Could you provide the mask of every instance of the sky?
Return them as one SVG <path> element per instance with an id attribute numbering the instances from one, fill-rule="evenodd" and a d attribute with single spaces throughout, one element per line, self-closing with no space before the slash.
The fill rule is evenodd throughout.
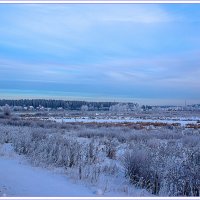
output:
<path id="1" fill-rule="evenodd" d="M 186 100 L 189 104 L 200 103 L 200 4 L 0 4 L 0 98 L 42 98 L 99 101 L 128 101 L 156 105 L 167 104 L 184 105 Z"/>

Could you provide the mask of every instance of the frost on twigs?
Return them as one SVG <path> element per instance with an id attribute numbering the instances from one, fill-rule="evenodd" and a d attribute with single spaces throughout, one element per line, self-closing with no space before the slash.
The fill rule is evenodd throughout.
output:
<path id="1" fill-rule="evenodd" d="M 10 106 L 6 104 L 3 108 L 3 116 L 6 117 L 10 117 L 11 115 L 11 110 Z"/>

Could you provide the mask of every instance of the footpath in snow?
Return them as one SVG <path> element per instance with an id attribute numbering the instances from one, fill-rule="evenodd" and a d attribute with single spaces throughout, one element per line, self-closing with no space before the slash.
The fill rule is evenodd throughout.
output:
<path id="1" fill-rule="evenodd" d="M 64 196 L 95 196 L 94 192 L 90 190 L 82 185 L 73 183 L 72 180 L 68 179 L 66 176 L 44 169 L 38 167 L 34 167 L 24 163 L 19 158 L 13 157 L 4 156 L 0 155 L 0 196 L 22 196 L 20 197 L 27 196 L 25 197 L 32 196 L 47 196 L 45 197 L 55 196 L 59 197 Z"/>

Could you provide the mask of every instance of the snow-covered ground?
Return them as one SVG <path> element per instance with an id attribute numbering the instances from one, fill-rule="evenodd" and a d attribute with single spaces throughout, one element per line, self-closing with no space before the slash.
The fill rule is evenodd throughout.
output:
<path id="1" fill-rule="evenodd" d="M 94 196 L 93 192 L 84 186 L 73 183 L 66 178 L 66 177 L 41 168 L 35 167 L 22 163 L 19 159 L 15 159 L 0 157 L 0 166 L 1 164 L 0 171 L 0 195 L 3 196 Z"/>
<path id="2" fill-rule="evenodd" d="M 85 186 L 75 183 L 63 174 L 59 174 L 50 170 L 45 169 L 37 167 L 34 167 L 29 164 L 21 157 L 16 155 L 11 149 L 9 145 L 5 145 L 0 150 L 1 154 L 0 159 L 0 196 L 43 196 L 95 196 L 95 191 L 91 190 Z"/>
<path id="3" fill-rule="evenodd" d="M 187 183 L 187 180 L 194 180 L 188 190 L 190 192 L 188 196 L 199 195 L 192 192 L 198 190 L 196 183 L 200 180 L 198 174 L 199 170 L 199 166 L 195 164 L 198 160 L 199 150 L 199 129 L 190 129 L 178 126 L 175 130 L 167 127 L 152 128 L 146 129 L 135 129 L 131 127 L 119 127 L 114 124 L 110 126 L 97 126 L 93 124 L 81 125 L 83 124 L 66 124 L 66 126 L 62 126 L 58 123 L 37 120 L 33 124 L 31 123 L 26 125 L 25 121 L 12 125 L 6 123 L 0 125 L 0 196 L 85 196 L 130 196 L 132 197 L 157 195 L 162 196 L 185 196 L 185 185 L 179 183 Z M 174 168 L 176 171 L 177 167 L 181 170 L 177 172 L 176 177 L 178 181 L 174 181 Z M 116 116 L 116 119 L 123 120 L 123 117 Z M 139 179 L 132 179 L 134 173 Z M 169 191 L 171 184 L 174 189 Z M 105 121 L 110 118 L 105 116 Z M 192 173 L 187 173 L 190 168 Z M 9 118 L 6 122 L 12 122 Z M 133 180 L 134 185 L 129 182 Z M 157 187 L 158 182 L 161 187 Z M 58 119 L 62 120 L 62 118 L 51 118 Z M 86 118 L 87 121 L 92 118 Z M 124 117 L 125 120 L 129 118 Z"/>
<path id="4" fill-rule="evenodd" d="M 187 125 L 188 124 L 197 124 L 198 120 L 200 120 L 199 118 L 191 119 L 184 118 L 178 119 L 174 118 L 168 119 L 149 119 L 131 118 L 123 118 L 119 119 L 105 118 L 90 118 L 86 117 L 74 118 L 56 118 L 52 117 L 48 119 L 53 121 L 60 122 L 90 122 L 107 123 L 118 123 L 131 122 L 135 123 L 140 122 L 146 122 L 157 123 L 155 122 L 162 123 L 166 123 L 170 124 L 175 123 L 179 123 L 183 126 Z"/>
<path id="5" fill-rule="evenodd" d="M 84 197 L 113 196 L 125 196 L 129 195 L 134 196 L 153 196 L 144 189 L 137 189 L 130 185 L 126 185 L 119 190 L 115 192 L 111 191 L 106 193 L 104 193 L 102 189 L 94 186 L 88 185 L 84 183 L 71 178 L 63 172 L 63 170 L 58 168 L 50 169 L 39 167 L 32 166 L 26 159 L 26 158 L 15 153 L 13 149 L 11 144 L 4 144 L 0 146 L 0 197 L 50 197 Z M 121 186 L 118 181 L 114 186 L 112 181 L 113 187 Z M 109 183 L 103 183 L 108 184 Z"/>

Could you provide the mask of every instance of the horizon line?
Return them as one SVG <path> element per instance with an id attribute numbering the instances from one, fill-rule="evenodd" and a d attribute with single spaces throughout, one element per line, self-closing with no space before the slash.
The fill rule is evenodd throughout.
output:
<path id="1" fill-rule="evenodd" d="M 158 106 L 158 107 L 165 106 L 173 106 L 182 107 L 187 106 L 196 105 L 200 104 L 200 103 L 195 103 L 185 104 L 185 102 L 189 102 L 185 100 L 184 99 L 184 103 L 181 105 L 173 104 L 174 103 L 166 104 L 155 103 L 153 104 L 144 103 L 140 103 L 136 100 L 137 101 L 131 101 L 127 100 L 125 101 L 121 100 L 103 99 L 99 99 L 87 100 L 83 98 L 81 99 L 82 98 L 75 99 L 77 98 L 71 98 L 71 99 L 67 97 L 63 98 L 55 97 L 42 97 L 37 96 L 33 97 L 21 97 L 15 98 L 17 97 L 12 98 L 4 97 L 0 97 L 0 101 L 3 100 L 48 100 L 65 101 L 71 101 L 88 102 L 90 103 L 94 102 L 103 103 L 103 102 L 120 103 L 136 103 L 140 105 L 147 105 L 155 107 Z M 165 100 L 167 99 L 163 99 L 161 100 Z M 88 98 L 90 98 L 89 96 Z"/>

